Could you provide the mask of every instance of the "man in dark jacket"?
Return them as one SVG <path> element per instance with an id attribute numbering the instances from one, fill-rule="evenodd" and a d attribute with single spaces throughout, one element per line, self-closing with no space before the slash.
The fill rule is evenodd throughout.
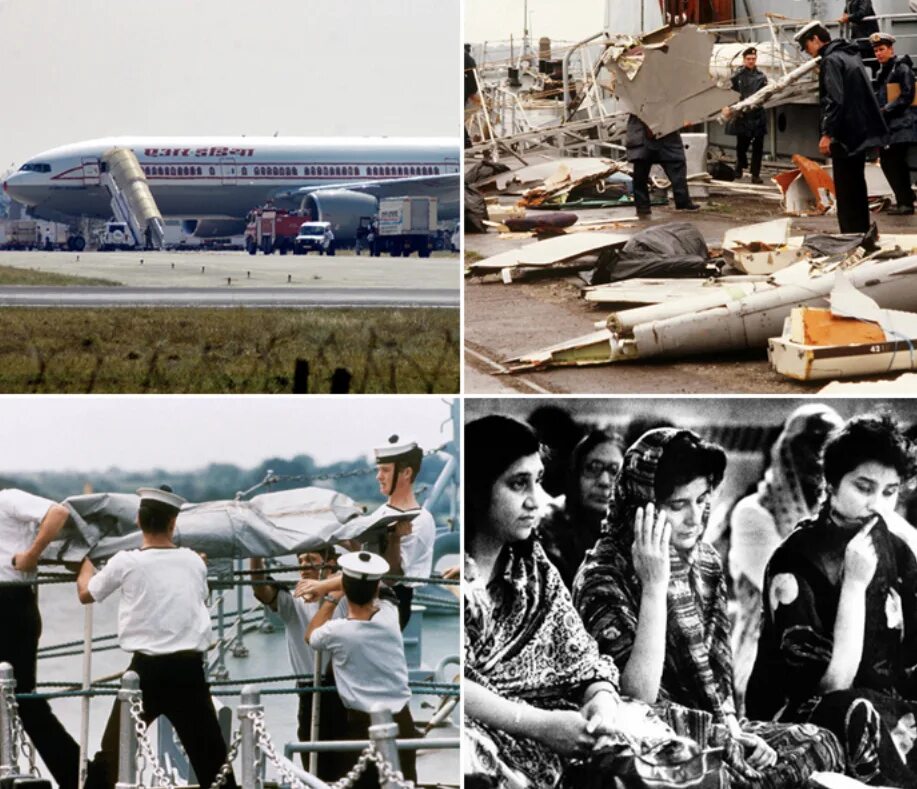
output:
<path id="1" fill-rule="evenodd" d="M 860 54 L 865 59 L 871 58 L 872 54 L 869 39 L 871 35 L 879 31 L 878 22 L 874 19 L 865 19 L 869 17 L 875 17 L 872 0 L 846 0 L 844 12 L 838 20 L 839 24 L 849 24 L 849 38 L 856 44 Z"/>
<path id="2" fill-rule="evenodd" d="M 629 115 L 626 133 L 627 160 L 633 165 L 633 185 L 635 206 L 638 217 L 648 219 L 651 215 L 651 208 L 649 186 L 649 176 L 653 164 L 660 164 L 671 183 L 676 210 L 695 211 L 700 209 L 691 200 L 687 184 L 687 167 L 684 147 L 680 133 L 675 131 L 661 137 L 656 137 L 650 129 L 635 115 Z"/>
<path id="3" fill-rule="evenodd" d="M 881 151 L 880 158 L 882 169 L 895 194 L 897 206 L 887 212 L 894 215 L 914 215 L 915 196 L 912 187 L 912 179 L 908 164 L 908 150 L 911 144 L 917 143 L 917 107 L 913 106 L 915 93 L 915 79 L 912 61 L 908 55 L 896 56 L 894 51 L 895 37 L 887 33 L 874 33 L 869 39 L 879 65 L 875 86 L 877 99 L 884 119 L 889 128 L 889 145 Z M 889 85 L 897 86 L 897 91 L 889 91 Z M 895 98 L 890 93 L 898 92 Z"/>
<path id="4" fill-rule="evenodd" d="M 764 107 L 755 107 L 739 115 L 733 122 L 737 140 L 737 161 L 736 178 L 741 179 L 743 169 L 748 168 L 747 152 L 750 144 L 752 149 L 751 170 L 752 183 L 758 184 L 762 183 L 760 176 L 764 139 L 767 132 L 767 121 Z M 731 80 L 732 89 L 739 92 L 741 99 L 745 99 L 757 92 L 767 84 L 767 77 L 757 69 L 757 49 L 750 47 L 743 52 L 743 66 L 736 71 Z"/>
<path id="5" fill-rule="evenodd" d="M 477 67 L 476 62 L 471 53 L 471 44 L 464 44 L 464 101 L 466 109 L 469 101 L 478 94 L 478 85 L 475 71 Z M 464 147 L 468 148 L 472 146 L 472 142 L 469 135 L 467 125 L 464 126 Z"/>
<path id="6" fill-rule="evenodd" d="M 822 57 L 819 73 L 819 96 L 821 109 L 819 151 L 826 156 L 830 155 L 833 168 L 838 221 L 841 233 L 867 233 L 870 225 L 865 169 L 866 154 L 871 149 L 884 146 L 888 138 L 888 131 L 873 90 L 869 76 L 854 44 L 842 39 L 831 40 L 829 33 L 819 21 L 812 21 L 794 36 L 801 49 L 813 57 Z"/>

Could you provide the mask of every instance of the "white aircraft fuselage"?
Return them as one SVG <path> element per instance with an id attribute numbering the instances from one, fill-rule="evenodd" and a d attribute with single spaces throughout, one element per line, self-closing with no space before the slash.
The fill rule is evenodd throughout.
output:
<path id="1" fill-rule="evenodd" d="M 77 217 L 107 218 L 112 214 L 109 194 L 100 183 L 100 157 L 114 147 L 132 148 L 144 172 L 162 216 L 186 219 L 244 219 L 248 212 L 280 194 L 304 187 L 346 189 L 350 183 L 391 180 L 459 172 L 460 156 L 458 141 L 447 138 L 365 138 L 183 137 L 115 137 L 87 141 L 54 148 L 32 158 L 2 184 L 5 191 L 18 202 L 31 207 L 34 216 L 49 211 Z"/>

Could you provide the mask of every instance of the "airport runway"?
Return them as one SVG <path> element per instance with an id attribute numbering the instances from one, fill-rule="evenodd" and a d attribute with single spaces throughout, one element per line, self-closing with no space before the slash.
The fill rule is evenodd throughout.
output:
<path id="1" fill-rule="evenodd" d="M 392 290 L 419 299 L 424 292 L 454 291 L 454 307 L 458 302 L 462 279 L 461 264 L 457 254 L 434 253 L 434 257 L 425 259 L 337 255 L 333 256 L 251 255 L 241 251 L 121 252 L 17 252 L 1 251 L 0 265 L 11 266 L 76 276 L 100 278 L 137 288 L 228 289 L 232 288 L 288 290 L 302 288 L 312 295 L 319 290 Z"/>
<path id="2" fill-rule="evenodd" d="M 458 308 L 461 304 L 459 290 L 393 288 L 267 287 L 257 288 L 232 286 L 195 288 L 181 287 L 166 288 L 85 286 L 0 286 L 0 307 L 149 307 L 232 307 L 299 308 L 379 307 L 390 308 Z"/>

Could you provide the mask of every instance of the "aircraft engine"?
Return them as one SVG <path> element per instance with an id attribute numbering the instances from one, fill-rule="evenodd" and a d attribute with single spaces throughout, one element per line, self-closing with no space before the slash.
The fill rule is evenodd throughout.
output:
<path id="1" fill-rule="evenodd" d="M 328 189 L 310 193 L 303 200 L 303 208 L 308 211 L 312 221 L 327 221 L 331 223 L 337 246 L 350 246 L 354 244 L 361 217 L 374 217 L 378 210 L 378 200 L 370 195 L 344 189 L 334 190 Z"/>

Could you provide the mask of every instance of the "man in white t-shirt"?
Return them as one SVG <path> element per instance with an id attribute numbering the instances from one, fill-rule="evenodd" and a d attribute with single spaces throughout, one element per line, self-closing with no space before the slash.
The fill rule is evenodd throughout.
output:
<path id="1" fill-rule="evenodd" d="M 37 591 L 34 582 L 40 555 L 61 530 L 69 518 L 69 510 L 54 501 L 16 489 L 1 489 L 0 494 L 0 661 L 12 664 L 17 693 L 34 693 L 36 683 L 37 651 L 41 628 Z M 22 724 L 58 785 L 63 789 L 77 789 L 79 768 L 79 747 L 53 713 L 47 699 L 23 699 L 18 702 Z"/>
<path id="2" fill-rule="evenodd" d="M 315 652 L 306 641 L 305 635 L 310 622 L 318 610 L 321 602 L 307 602 L 271 579 L 265 579 L 262 571 L 264 566 L 262 558 L 251 558 L 249 567 L 253 572 L 253 593 L 257 599 L 279 615 L 284 624 L 289 658 L 293 673 L 304 679 L 297 679 L 297 688 L 312 687 L 311 675 L 315 672 Z M 333 548 L 323 552 L 310 552 L 298 554 L 301 582 L 319 578 L 321 568 L 334 569 L 335 560 Z M 299 693 L 297 735 L 300 742 L 311 740 L 312 693 Z M 321 695 L 322 719 L 326 718 L 326 710 L 341 709 L 335 693 L 326 692 Z M 322 763 L 333 761 L 322 754 L 319 760 L 319 778 L 337 778 L 337 774 L 327 774 Z M 346 616 L 346 604 L 342 602 L 333 615 L 334 619 Z M 308 753 L 302 752 L 303 767 L 308 768 Z M 327 668 L 329 661 L 326 655 L 322 662 L 322 672 Z"/>
<path id="3" fill-rule="evenodd" d="M 335 591 L 325 596 L 307 631 L 307 637 L 312 648 L 330 652 L 339 696 L 347 711 L 348 739 L 367 740 L 371 712 L 384 709 L 391 712 L 398 727 L 398 739 L 413 739 L 417 737 L 409 707 L 411 694 L 397 607 L 388 596 L 388 588 L 380 585 L 380 578 L 389 571 L 389 564 L 380 556 L 361 550 L 340 557 L 343 593 L 347 600 L 347 618 L 332 620 L 342 593 Z M 416 780 L 415 751 L 400 751 L 401 770 L 407 780 Z M 374 765 L 370 765 L 354 786 L 359 787 L 377 787 L 380 781 Z"/>
<path id="4" fill-rule="evenodd" d="M 423 455 L 421 448 L 413 441 L 401 442 L 398 435 L 390 436 L 388 445 L 374 449 L 377 472 L 376 477 L 382 494 L 386 496 L 388 507 L 400 510 L 416 510 L 420 506 L 414 494 L 414 485 L 421 468 Z M 393 573 L 409 577 L 430 578 L 433 567 L 433 553 L 435 538 L 435 522 L 431 513 L 424 509 L 411 522 L 411 532 L 401 539 L 400 550 L 400 572 Z M 403 631 L 410 618 L 414 589 L 424 583 L 417 581 L 401 581 L 391 586 L 398 599 L 400 627 Z"/>
<path id="5" fill-rule="evenodd" d="M 431 578 L 435 537 L 435 522 L 429 510 L 421 509 L 414 494 L 413 486 L 421 466 L 423 453 L 415 442 L 399 442 L 398 435 L 393 435 L 387 446 L 374 449 L 377 468 L 376 477 L 381 491 L 389 500 L 368 517 L 379 516 L 394 517 L 396 511 L 411 513 L 402 521 L 392 522 L 382 543 L 386 560 L 389 564 L 389 576 L 403 576 L 421 578 Z M 398 601 L 400 628 L 404 629 L 410 619 L 414 588 L 423 584 L 419 581 L 389 583 Z M 341 579 L 339 574 L 319 582 L 307 582 L 301 592 L 307 600 L 335 591 L 341 592 Z"/>
<path id="6" fill-rule="evenodd" d="M 211 641 L 211 623 L 207 602 L 208 592 L 206 567 L 200 555 L 189 549 L 177 547 L 172 541 L 176 519 L 184 500 L 165 485 L 162 489 L 139 488 L 140 502 L 137 521 L 144 537 L 141 549 L 120 551 L 97 573 L 89 558 L 82 562 L 77 581 L 80 602 L 87 604 L 103 600 L 119 589 L 121 594 L 118 617 L 118 637 L 121 648 L 133 654 L 129 669 L 139 674 L 145 723 L 149 724 L 161 714 L 171 721 L 202 787 L 210 787 L 228 753 L 215 712 L 205 672 L 204 658 Z M 104 733 L 101 749 L 90 766 L 87 788 L 113 787 L 118 777 L 119 705 L 116 701 Z M 228 789 L 236 788 L 232 773 L 225 783 Z"/>

